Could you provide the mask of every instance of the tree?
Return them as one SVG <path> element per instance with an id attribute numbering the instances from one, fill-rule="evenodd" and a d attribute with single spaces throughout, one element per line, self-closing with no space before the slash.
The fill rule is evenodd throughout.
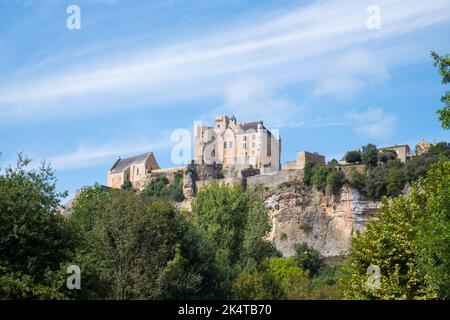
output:
<path id="1" fill-rule="evenodd" d="M 344 291 L 344 297 L 350 299 L 417 299 L 444 298 L 448 297 L 449 287 L 448 275 L 449 271 L 449 235 L 448 231 L 450 206 L 449 196 L 450 180 L 450 161 L 445 158 L 433 165 L 426 177 L 413 184 L 411 192 L 408 196 L 399 196 L 391 202 L 384 201 L 380 213 L 366 225 L 364 233 L 357 232 L 348 251 L 347 260 L 344 264 L 340 281 Z M 371 264 L 380 268 L 380 288 L 368 288 L 367 283 L 367 269 Z"/>
<path id="2" fill-rule="evenodd" d="M 76 242 L 71 229 L 64 223 L 63 218 L 58 211 L 60 199 L 67 194 L 56 192 L 54 171 L 44 163 L 37 169 L 27 170 L 30 160 L 19 154 L 16 167 L 6 168 L 0 176 L 0 299 L 53 299 L 66 297 L 63 287 L 66 275 L 65 270 L 72 258 Z"/>
<path id="3" fill-rule="evenodd" d="M 442 84 L 448 84 L 450 81 L 450 55 L 448 54 L 441 56 L 436 53 L 437 52 L 432 52 L 431 55 L 434 61 L 433 63 L 435 67 L 438 67 L 440 75 L 442 76 Z M 442 108 L 437 110 L 441 124 L 444 129 L 450 129 L 450 91 L 447 91 L 441 98 L 441 100 L 444 105 Z"/>
<path id="4" fill-rule="evenodd" d="M 131 181 L 127 179 L 127 181 L 126 179 L 121 187 L 122 189 L 126 190 L 130 190 L 134 187 L 133 186 Z"/>
<path id="5" fill-rule="evenodd" d="M 301 269 L 305 270 L 309 270 L 312 275 L 315 275 L 323 265 L 323 262 L 318 251 L 308 246 L 305 242 L 301 244 L 296 244 L 294 247 L 295 252 L 294 261 Z"/>
<path id="6" fill-rule="evenodd" d="M 210 254 L 212 248 L 188 220 L 176 214 L 171 206 L 155 200 L 149 201 L 132 191 L 122 190 L 114 190 L 100 202 L 92 195 L 84 195 L 79 203 L 75 200 L 73 216 L 68 219 L 74 224 L 84 226 L 84 219 L 78 219 L 79 213 L 89 210 L 93 220 L 91 229 L 80 227 L 84 241 L 80 244 L 76 259 L 83 271 L 83 278 L 87 283 L 74 298 L 143 299 L 188 299 L 216 297 L 220 281 L 216 279 L 218 273 L 215 267 L 214 259 Z M 81 192 L 94 193 L 92 189 Z"/>
<path id="7" fill-rule="evenodd" d="M 341 171 L 333 170 L 327 177 L 327 191 L 332 194 L 337 196 L 345 182 L 345 174 Z"/>
<path id="8" fill-rule="evenodd" d="M 396 196 L 400 195 L 404 188 L 406 180 L 403 173 L 402 168 L 402 163 L 398 160 L 389 160 L 386 165 L 388 169 L 386 177 L 386 196 Z"/>
<path id="9" fill-rule="evenodd" d="M 357 190 L 361 193 L 365 194 L 366 188 L 366 176 L 365 174 L 360 172 L 354 168 L 352 168 L 350 175 L 349 184 L 351 187 Z"/>
<path id="10" fill-rule="evenodd" d="M 368 145 L 362 147 L 361 158 L 362 158 L 362 162 L 367 166 L 375 167 L 377 165 L 378 159 L 378 152 L 377 147 L 373 144 L 366 144 Z"/>
<path id="11" fill-rule="evenodd" d="M 384 163 L 386 163 L 390 160 L 394 160 L 397 158 L 397 154 L 394 150 L 386 149 L 382 149 L 378 154 L 378 161 Z"/>
<path id="12" fill-rule="evenodd" d="M 266 212 L 260 197 L 247 191 L 243 190 L 241 186 L 221 186 L 216 182 L 212 182 L 202 188 L 195 199 L 192 206 L 192 222 L 200 231 L 204 237 L 213 244 L 214 248 L 210 253 L 222 269 L 221 274 L 223 278 L 222 282 L 225 288 L 230 288 L 240 272 L 252 272 L 256 270 L 261 270 L 261 262 L 263 258 L 273 256 L 276 252 L 272 245 L 263 239 L 270 229 Z"/>
<path id="13" fill-rule="evenodd" d="M 314 168 L 318 165 L 317 164 L 313 162 L 310 162 L 306 164 L 304 170 L 303 183 L 307 186 L 312 186 L 312 177 L 314 172 Z"/>
<path id="14" fill-rule="evenodd" d="M 321 191 L 324 191 L 327 185 L 327 177 L 329 173 L 334 170 L 329 167 L 322 165 L 317 165 L 313 167 L 312 181 L 312 185 Z"/>
<path id="15" fill-rule="evenodd" d="M 427 182 L 423 186 L 422 192 L 426 198 L 426 203 L 423 208 L 426 213 L 426 220 L 417 227 L 417 237 L 414 242 L 418 249 L 419 263 L 419 267 L 427 284 L 427 291 L 429 295 L 435 295 L 440 299 L 450 299 L 450 192 L 450 161 L 445 161 L 443 157 L 441 162 L 434 166 L 427 178 Z"/>
<path id="16" fill-rule="evenodd" d="M 345 156 L 345 161 L 348 163 L 357 163 L 362 161 L 361 152 L 358 150 L 351 150 L 353 151 L 348 151 Z"/>

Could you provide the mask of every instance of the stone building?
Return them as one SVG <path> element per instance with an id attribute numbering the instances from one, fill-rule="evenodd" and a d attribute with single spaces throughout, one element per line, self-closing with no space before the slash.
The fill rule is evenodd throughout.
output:
<path id="1" fill-rule="evenodd" d="M 431 143 L 425 140 L 421 140 L 423 141 L 418 142 L 415 147 L 415 153 L 416 155 L 420 155 L 425 153 L 429 151 L 432 145 Z"/>
<path id="2" fill-rule="evenodd" d="M 396 152 L 397 154 L 398 159 L 404 162 L 410 158 L 410 149 L 409 145 L 394 145 L 396 146 L 383 147 L 379 149 L 382 150 L 392 150 Z"/>
<path id="3" fill-rule="evenodd" d="M 304 169 L 305 165 L 309 163 L 325 164 L 325 156 L 321 155 L 316 152 L 313 153 L 305 151 L 300 151 L 296 153 L 296 160 L 292 161 L 286 161 L 283 169 L 289 170 L 290 169 Z"/>
<path id="4" fill-rule="evenodd" d="M 122 159 L 119 158 L 110 169 L 107 175 L 107 186 L 113 188 L 121 188 L 126 181 L 130 181 L 133 188 L 141 189 L 151 171 L 159 169 L 159 167 L 154 156 L 153 151 L 139 155 Z"/>
<path id="5" fill-rule="evenodd" d="M 281 140 L 279 136 L 273 134 L 264 126 L 263 121 L 251 122 L 242 124 L 237 122 L 235 116 L 229 117 L 222 115 L 215 118 L 215 127 L 199 125 L 195 125 L 194 138 L 194 162 L 210 164 L 215 163 L 222 164 L 225 170 L 232 168 L 238 170 L 251 166 L 264 172 L 271 172 L 280 170 Z"/>

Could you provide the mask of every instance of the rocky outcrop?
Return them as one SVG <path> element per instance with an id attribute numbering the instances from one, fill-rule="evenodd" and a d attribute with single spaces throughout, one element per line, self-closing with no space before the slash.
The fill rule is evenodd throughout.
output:
<path id="1" fill-rule="evenodd" d="M 186 199 L 189 199 L 195 196 L 196 194 L 196 187 L 194 179 L 194 175 L 192 171 L 186 171 L 183 178 L 183 194 Z"/>
<path id="2" fill-rule="evenodd" d="M 341 255 L 350 245 L 352 235 L 358 230 L 362 230 L 364 225 L 370 216 L 377 212 L 380 206 L 379 202 L 369 200 L 363 197 L 355 190 L 344 187 L 338 197 L 328 196 L 312 188 L 307 188 L 300 185 L 281 187 L 274 189 L 265 195 L 265 203 L 273 227 L 268 238 L 284 256 L 293 256 L 295 244 L 304 242 L 320 252 L 323 256 L 328 257 Z"/>

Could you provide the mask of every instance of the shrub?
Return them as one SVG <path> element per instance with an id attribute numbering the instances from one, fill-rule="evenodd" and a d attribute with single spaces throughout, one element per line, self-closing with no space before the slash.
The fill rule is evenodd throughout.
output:
<path id="1" fill-rule="evenodd" d="M 294 248 L 295 252 L 294 261 L 301 269 L 305 270 L 309 270 L 312 275 L 315 275 L 318 271 L 323 265 L 323 262 L 320 256 L 320 253 L 314 249 L 310 247 L 305 243 L 300 244 L 296 244 Z"/>
<path id="2" fill-rule="evenodd" d="M 357 163 L 362 161 L 362 159 L 361 152 L 358 150 L 354 150 L 352 151 L 348 151 L 345 156 L 345 161 L 348 163 Z"/>
<path id="3" fill-rule="evenodd" d="M 378 159 L 378 150 L 376 146 L 372 144 L 366 144 L 368 145 L 362 147 L 361 158 L 362 158 L 362 162 L 367 166 L 371 166 L 373 167 L 377 165 Z"/>
<path id="4" fill-rule="evenodd" d="M 345 174 L 341 171 L 333 170 L 327 177 L 327 191 L 332 194 L 334 195 L 338 195 L 341 189 L 345 182 Z"/>

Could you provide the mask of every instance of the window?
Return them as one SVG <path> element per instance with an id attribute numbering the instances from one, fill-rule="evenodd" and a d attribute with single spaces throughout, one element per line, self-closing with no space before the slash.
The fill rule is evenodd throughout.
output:
<path id="1" fill-rule="evenodd" d="M 253 148 L 255 148 L 255 142 L 253 142 L 252 145 Z"/>
<path id="2" fill-rule="evenodd" d="M 243 139 L 243 141 L 246 141 L 246 136 L 244 136 Z"/>
<path id="3" fill-rule="evenodd" d="M 139 175 L 139 168 L 137 168 L 136 173 L 138 177 Z"/>
<path id="4" fill-rule="evenodd" d="M 226 150 L 227 146 L 227 142 L 224 142 L 224 147 Z"/>
<path id="5" fill-rule="evenodd" d="M 229 148 L 232 148 L 233 146 L 233 144 L 230 140 L 229 144 Z"/>
<path id="6" fill-rule="evenodd" d="M 246 149 L 247 146 L 245 142 L 243 145 L 244 150 L 245 149 Z"/>
<path id="7" fill-rule="evenodd" d="M 252 135 L 252 140 L 255 140 L 255 135 Z"/>

